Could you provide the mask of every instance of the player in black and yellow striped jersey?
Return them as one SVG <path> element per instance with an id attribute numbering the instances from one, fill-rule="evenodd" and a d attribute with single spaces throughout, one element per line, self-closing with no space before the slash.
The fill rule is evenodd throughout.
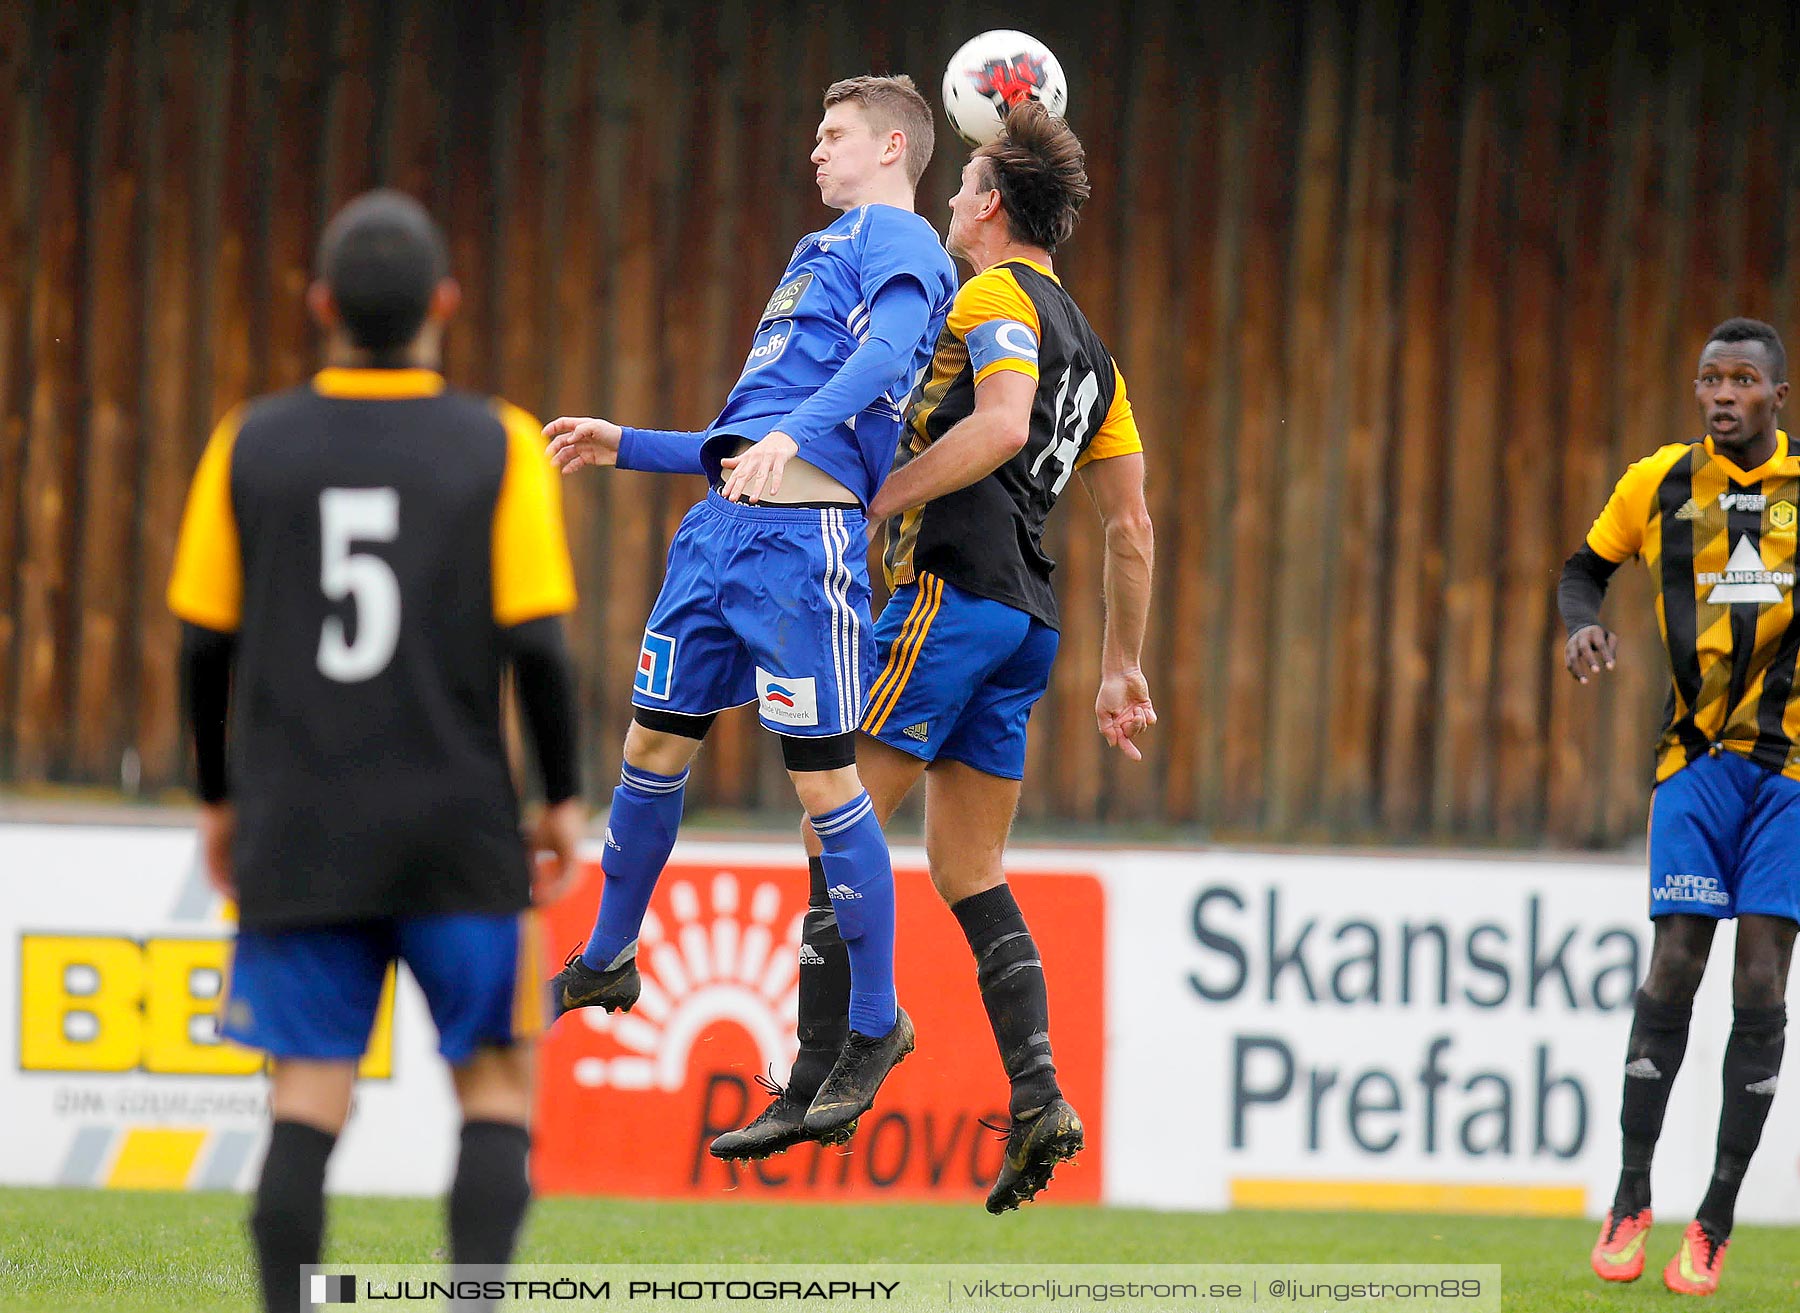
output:
<path id="1" fill-rule="evenodd" d="M 217 426 L 192 482 L 167 599 L 184 624 L 183 679 L 200 775 L 202 856 L 215 889 L 238 904 L 239 929 L 222 1017 L 224 1034 L 271 1054 L 272 1135 L 251 1222 L 268 1309 L 305 1308 L 300 1267 L 319 1262 L 325 1165 L 348 1113 L 355 1078 L 390 962 L 406 960 L 428 1001 L 466 1118 L 448 1216 L 455 1263 L 506 1263 L 526 1209 L 532 1043 L 544 1017 L 530 901 L 566 886 L 585 819 L 577 795 L 574 685 L 559 619 L 576 602 L 556 476 L 541 457 L 538 421 L 504 402 L 451 392 L 436 369 L 441 325 L 456 306 L 441 235 L 421 206 L 396 192 L 374 192 L 351 203 L 326 230 L 309 305 L 329 334 L 327 367 L 303 387 L 249 402 Z M 510 665 L 535 743 L 548 803 L 533 839 L 557 858 L 533 876 L 502 732 L 501 678 Z"/>
<path id="2" fill-rule="evenodd" d="M 1657 584 L 1656 611 L 1672 676 L 1665 720 L 1656 748 L 1650 831 L 1651 912 L 1656 930 L 1647 977 L 1637 999 L 1624 1072 L 1622 1173 L 1613 1204 L 1590 1259 L 1598 1276 L 1617 1281 L 1638 1277 L 1651 1218 L 1649 1173 L 1670 1089 L 1685 1050 L 1694 999 L 1720 918 L 1737 918 L 1733 1024 L 1725 1055 L 1723 1099 L 1714 1176 L 1663 1280 L 1679 1293 L 1706 1294 L 1717 1288 L 1740 1185 L 1772 1104 L 1785 1038 L 1785 992 L 1800 909 L 1800 631 L 1794 607 L 1800 459 L 1777 420 L 1788 394 L 1785 349 L 1771 326 L 1736 318 L 1714 328 L 1700 357 L 1695 387 L 1706 435 L 1697 442 L 1669 445 L 1631 466 L 1563 573 L 1558 602 L 1568 630 L 1564 665 L 1583 683 L 1616 665 L 1616 638 L 1598 622 L 1605 587 L 1616 566 L 1636 555 Z"/>
<path id="3" fill-rule="evenodd" d="M 966 934 L 1011 1091 L 1006 1157 L 988 1198 L 989 1211 L 1002 1212 L 1031 1199 L 1083 1142 L 1083 1125 L 1059 1088 L 1049 1040 L 1047 999 L 1039 952 L 1005 878 L 1002 858 L 1024 771 L 1026 718 L 1046 687 L 1058 640 L 1058 611 L 1042 535 L 1048 514 L 1079 470 L 1106 527 L 1106 627 L 1096 723 L 1107 741 L 1137 760 L 1134 739 L 1156 721 L 1138 660 L 1148 611 L 1153 535 L 1143 495 L 1145 459 L 1123 380 L 1104 344 L 1053 272 L 1052 254 L 1071 234 L 1088 189 L 1082 146 L 1065 124 L 1032 103 L 1011 111 L 1001 140 L 977 151 L 964 168 L 946 245 L 976 271 L 959 292 L 929 368 L 913 397 L 895 470 L 871 503 L 871 519 L 891 517 L 884 556 L 894 593 L 875 628 L 882 666 L 863 714 L 857 765 L 884 822 L 923 773 L 927 780 L 926 843 L 933 880 Z M 711 1151 L 723 1158 L 758 1158 L 804 1139 L 796 1113 L 843 1038 L 843 959 L 812 837 L 814 888 L 800 958 L 800 1053 L 788 1085 L 750 1126 L 716 1139 Z"/>

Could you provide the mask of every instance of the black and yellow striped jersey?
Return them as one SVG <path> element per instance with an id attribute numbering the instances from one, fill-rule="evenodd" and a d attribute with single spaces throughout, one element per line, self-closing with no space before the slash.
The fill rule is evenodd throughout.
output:
<path id="1" fill-rule="evenodd" d="M 238 819 L 234 853 L 244 925 L 263 928 L 407 913 L 519 910 L 528 904 L 528 874 L 502 728 L 503 630 L 573 609 L 575 598 L 557 478 L 545 460 L 537 421 L 503 402 L 451 392 L 432 371 L 327 369 L 307 386 L 253 401 L 224 418 L 210 439 L 191 484 L 167 600 L 181 620 L 236 636 L 227 765 Z"/>
<path id="2" fill-rule="evenodd" d="M 1019 453 L 984 479 L 902 515 L 889 526 L 883 561 L 890 588 L 901 587 L 926 571 L 977 595 L 1013 606 L 1057 627 L 1059 620 L 1051 576 L 1055 564 L 1041 545 L 1045 520 L 1076 469 L 1090 461 L 1142 451 L 1123 378 L 1103 343 L 1054 273 L 1020 258 L 996 265 L 971 278 L 959 291 L 929 367 L 913 395 L 895 467 L 904 465 L 974 411 L 976 385 L 995 372 L 1013 369 L 1037 381 L 1027 443 Z"/>
<path id="3" fill-rule="evenodd" d="M 1668 713 L 1656 750 L 1656 780 L 1660 782 L 1715 746 L 1800 779 L 1800 697 L 1796 697 L 1796 668 L 1800 661 L 1800 631 L 1793 605 L 1800 492 L 1800 458 L 1790 454 L 1788 434 L 1780 432 L 1772 458 L 1754 470 L 1743 470 L 1714 450 L 1711 440 L 1666 446 L 1629 467 L 1586 537 L 1588 547 L 1614 564 L 1641 557 L 1657 586 L 1656 612 L 1673 676 Z"/>

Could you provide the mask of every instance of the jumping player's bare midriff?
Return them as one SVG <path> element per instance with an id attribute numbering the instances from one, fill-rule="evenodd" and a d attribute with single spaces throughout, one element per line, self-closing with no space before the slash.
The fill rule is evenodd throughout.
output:
<path id="1" fill-rule="evenodd" d="M 818 467 L 799 457 L 792 457 L 783 468 L 779 491 L 772 493 L 764 492 L 759 501 L 768 504 L 809 504 L 834 503 L 846 506 L 859 506 L 858 497 L 839 480 Z M 754 441 L 744 438 L 733 449 L 732 456 L 741 455 L 755 445 Z"/>

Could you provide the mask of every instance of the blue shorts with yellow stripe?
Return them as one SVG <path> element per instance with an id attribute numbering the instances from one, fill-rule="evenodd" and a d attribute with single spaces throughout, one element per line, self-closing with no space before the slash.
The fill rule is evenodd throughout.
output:
<path id="1" fill-rule="evenodd" d="M 257 931 L 241 929 L 235 944 L 220 1029 L 228 1038 L 282 1059 L 355 1060 L 367 1048 L 390 963 L 405 961 L 420 986 L 439 1034 L 439 1050 L 452 1066 L 462 1066 L 482 1047 L 505 1047 L 542 1031 L 544 1002 L 536 943 L 536 916 L 530 911 L 518 914 L 449 914 L 369 920 L 340 925 Z"/>
<path id="2" fill-rule="evenodd" d="M 1060 636 L 1053 627 L 1017 608 L 972 594 L 930 573 L 921 573 L 916 581 L 897 590 L 874 625 L 880 670 L 861 723 L 862 731 L 925 762 L 953 759 L 989 775 L 1015 780 L 1023 778 L 1028 715 L 1047 687 Z"/>

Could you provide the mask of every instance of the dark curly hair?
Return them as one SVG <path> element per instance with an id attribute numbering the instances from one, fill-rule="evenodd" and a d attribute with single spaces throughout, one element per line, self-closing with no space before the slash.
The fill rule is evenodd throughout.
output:
<path id="1" fill-rule="evenodd" d="M 986 183 L 999 191 L 1013 237 L 1053 252 L 1073 234 L 1081 207 L 1091 193 L 1082 144 L 1063 119 L 1056 117 L 1035 101 L 1026 101 L 1008 111 L 1000 137 L 974 152 L 974 158 L 983 162 Z"/>

